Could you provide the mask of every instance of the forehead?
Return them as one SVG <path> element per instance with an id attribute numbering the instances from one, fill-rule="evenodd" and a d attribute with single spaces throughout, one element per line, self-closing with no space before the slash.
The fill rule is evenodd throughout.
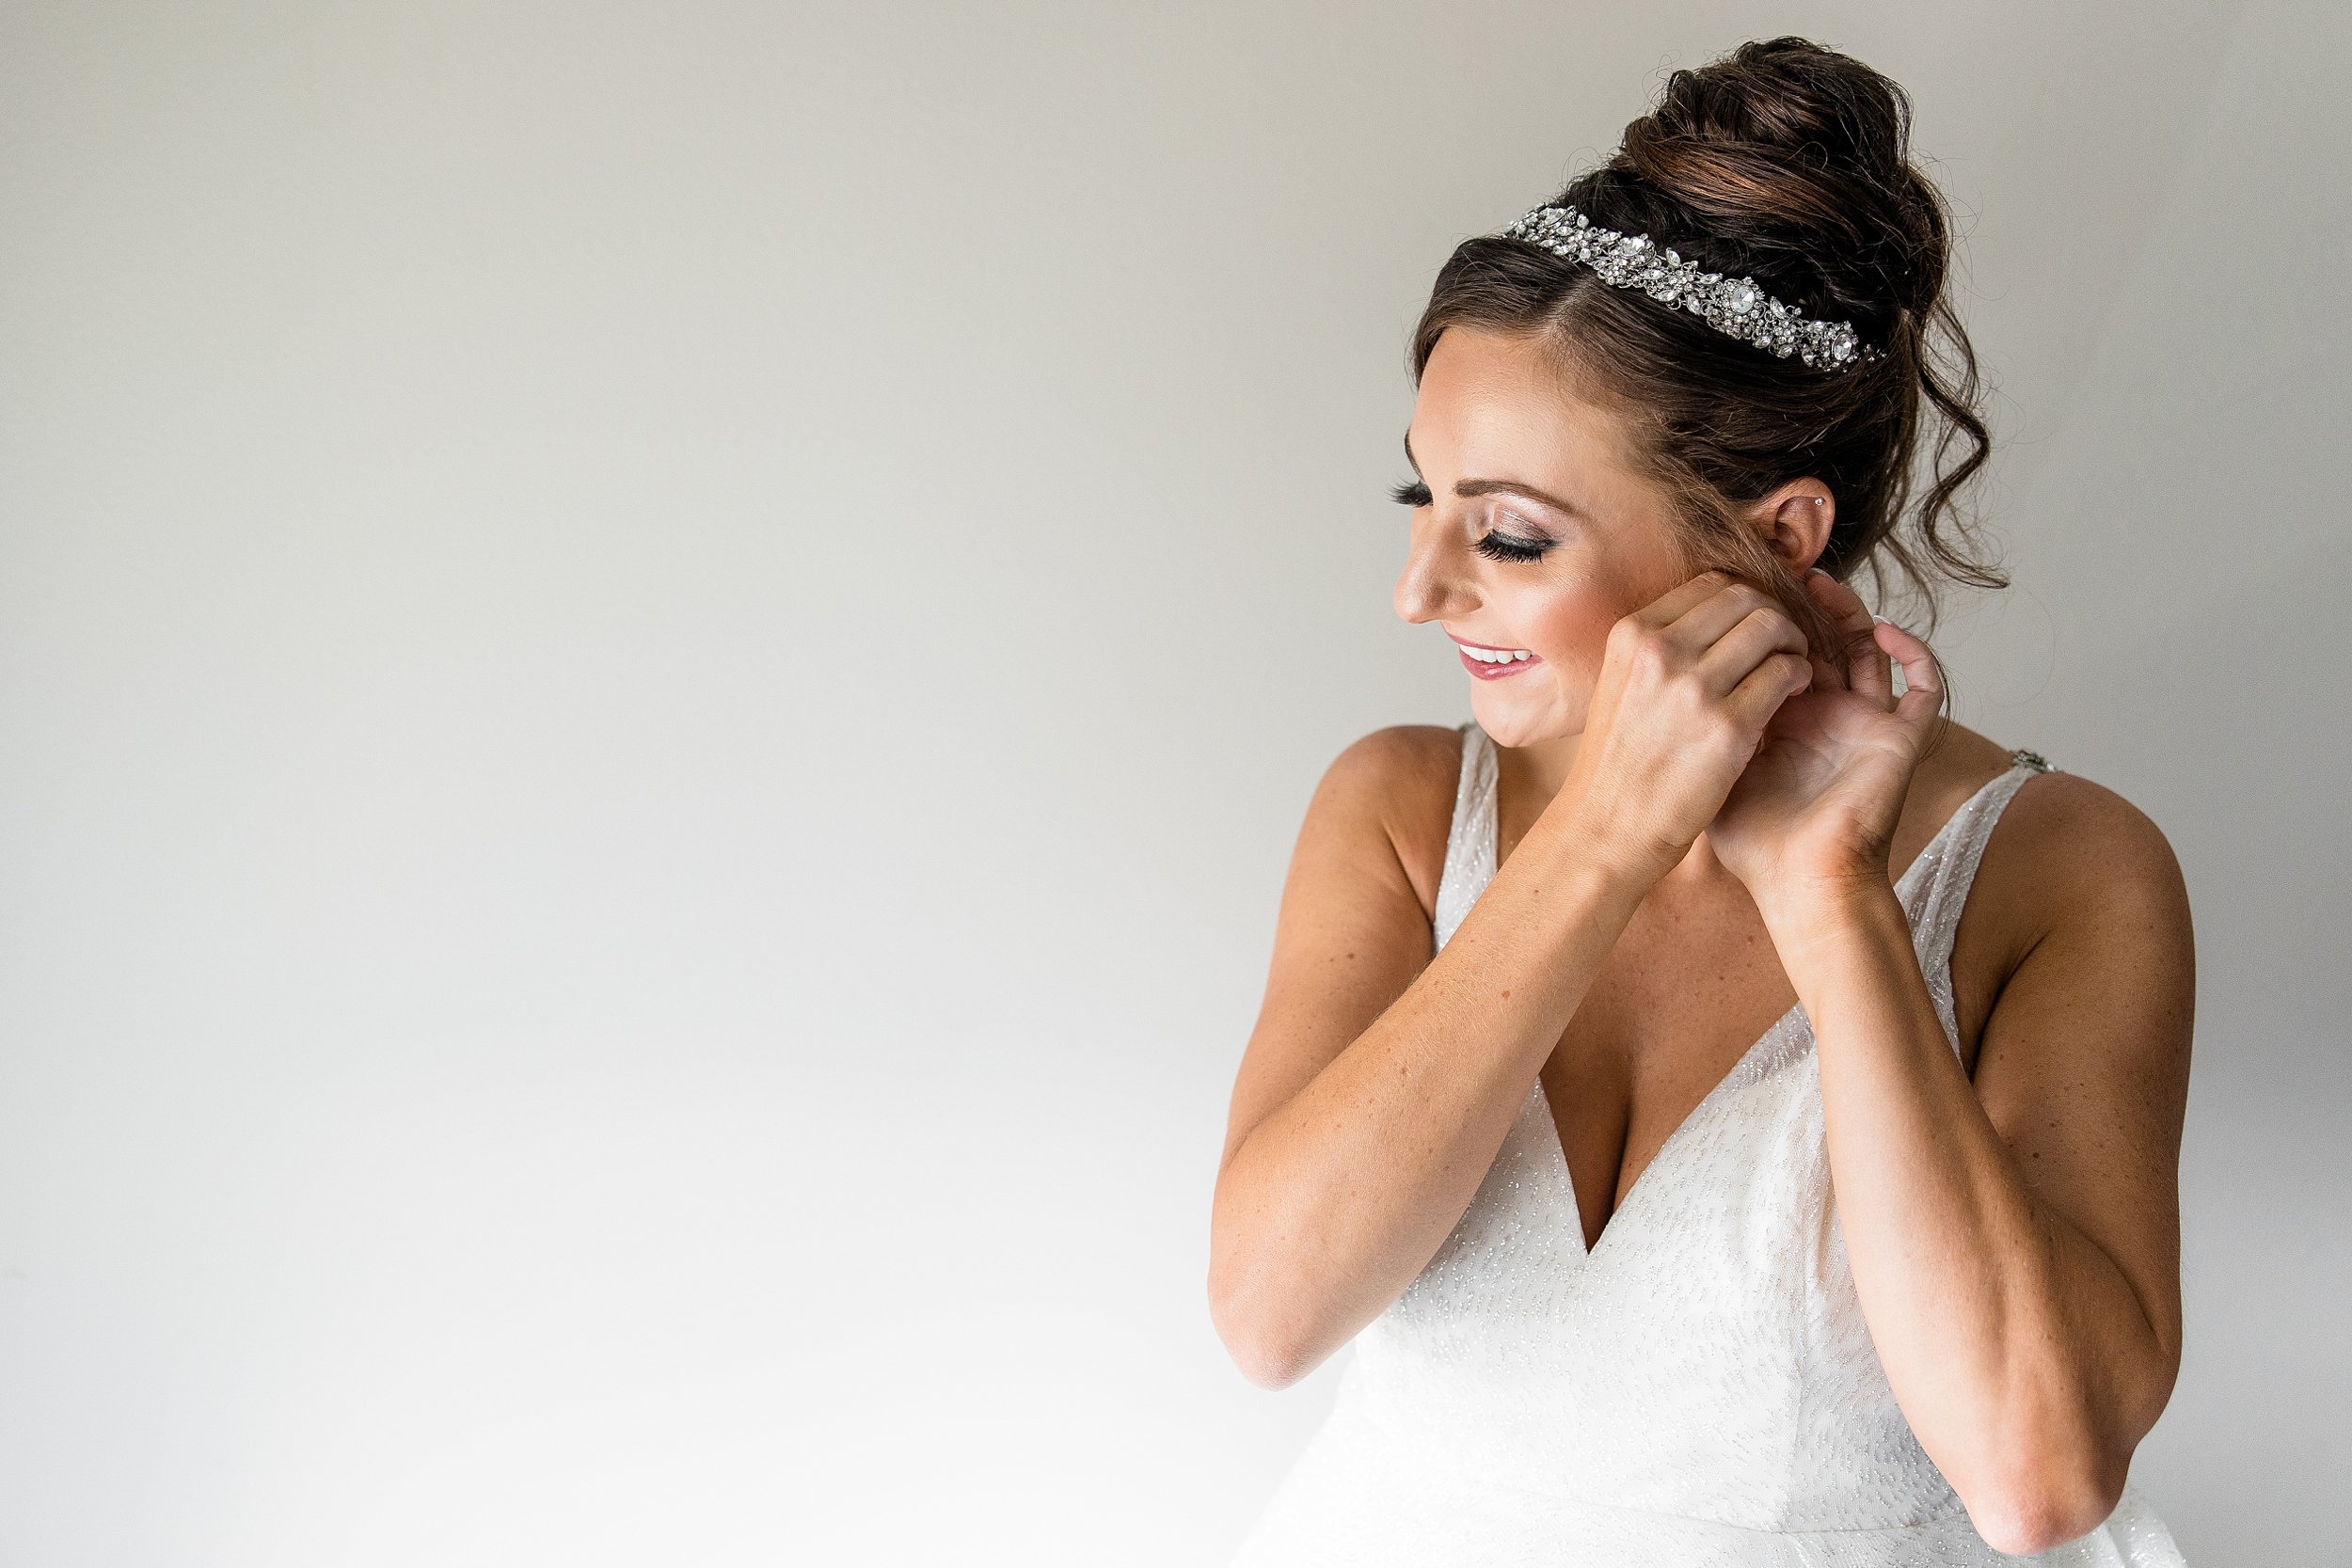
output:
<path id="1" fill-rule="evenodd" d="M 1413 454 L 1427 475 L 1435 466 L 1451 477 L 1517 477 L 1539 484 L 1548 479 L 1565 487 L 1639 482 L 1629 457 L 1623 419 L 1579 391 L 1555 348 L 1534 336 L 1450 326 L 1439 338 L 1422 374 L 1409 436 Z"/>

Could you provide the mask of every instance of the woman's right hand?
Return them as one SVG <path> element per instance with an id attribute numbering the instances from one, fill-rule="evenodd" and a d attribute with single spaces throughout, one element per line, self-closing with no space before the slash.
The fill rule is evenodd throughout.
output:
<path id="1" fill-rule="evenodd" d="M 1551 808 L 1573 816 L 1576 836 L 1645 887 L 1673 868 L 1714 816 L 1760 744 L 1767 725 L 1786 699 L 1810 687 L 1815 668 L 1803 631 L 1769 594 L 1721 571 L 1708 571 L 1682 584 L 1613 626 L 1575 761 Z"/>

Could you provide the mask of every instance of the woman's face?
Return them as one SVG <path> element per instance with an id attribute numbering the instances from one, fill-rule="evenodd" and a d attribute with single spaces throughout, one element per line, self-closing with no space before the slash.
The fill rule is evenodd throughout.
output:
<path id="1" fill-rule="evenodd" d="M 1685 576 L 1667 496 L 1635 470 L 1621 420 L 1572 390 L 1550 351 L 1534 338 L 1453 327 L 1441 334 L 1422 373 L 1406 446 L 1422 483 L 1413 495 L 1410 551 L 1393 596 L 1398 613 L 1410 623 L 1436 621 L 1455 642 L 1472 681 L 1472 711 L 1482 728 L 1502 746 L 1524 746 L 1581 734 L 1612 625 L 1676 586 Z"/>

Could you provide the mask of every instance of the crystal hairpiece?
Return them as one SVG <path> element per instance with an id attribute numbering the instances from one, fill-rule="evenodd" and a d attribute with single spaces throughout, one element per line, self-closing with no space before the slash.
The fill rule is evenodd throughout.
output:
<path id="1" fill-rule="evenodd" d="M 1794 355 L 1809 367 L 1842 370 L 1880 356 L 1861 345 L 1851 323 L 1810 321 L 1794 309 L 1768 295 L 1752 277 L 1728 278 L 1683 260 L 1673 248 L 1660 249 L 1648 235 L 1629 235 L 1596 226 L 1572 205 L 1538 207 L 1502 230 L 1502 237 L 1525 241 L 1586 266 L 1612 287 L 1638 289 L 1661 302 L 1689 309 L 1720 332 L 1767 349 L 1783 357 Z"/>

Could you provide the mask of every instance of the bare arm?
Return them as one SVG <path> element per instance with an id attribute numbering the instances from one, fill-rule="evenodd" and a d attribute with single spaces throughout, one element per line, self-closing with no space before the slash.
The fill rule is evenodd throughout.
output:
<path id="1" fill-rule="evenodd" d="M 1888 871 L 1889 841 L 1918 757 L 1939 723 L 1941 668 L 1924 641 L 1871 616 L 1854 592 L 1821 573 L 1807 587 L 1853 638 L 1843 671 L 1824 660 L 1813 693 L 1786 707 L 1709 830 L 1710 843 L 1750 890 L 1813 1029 L 1836 1205 L 1862 1311 L 1902 1413 L 1989 1544 L 2009 1554 L 2034 1554 L 2096 1528 L 2118 1502 L 2130 1454 L 2168 1401 L 2179 1355 L 2176 1168 L 2185 1092 L 2194 977 L 2187 903 L 2176 862 L 2153 824 L 2106 790 L 2063 774 L 2032 781 L 2003 814 L 1973 888 L 1961 932 L 1996 930 L 1988 963 L 2004 976 L 1988 1007 L 1972 1080 L 1945 1036 Z M 1890 658 L 1900 661 L 1907 689 L 1894 693 Z"/>
<path id="2" fill-rule="evenodd" d="M 1305 1375 L 1380 1312 L 1420 1272 L 1467 1208 L 1534 1079 L 1641 895 L 1578 847 L 1562 818 L 1548 812 L 1502 867 L 1446 947 L 1432 959 L 1430 926 L 1380 816 L 1383 737 L 1372 736 L 1335 762 L 1311 806 L 1286 883 L 1265 1001 L 1238 1073 L 1212 1216 L 1211 1304 L 1219 1332 L 1252 1382 L 1280 1387 Z"/>
<path id="3" fill-rule="evenodd" d="M 2159 832 L 2125 802 L 2088 782 L 2055 774 L 2033 810 L 2022 799 L 1995 834 L 2020 830 L 2044 918 L 1987 1017 L 1973 1085 L 1947 1042 L 1926 989 L 1902 911 L 1883 879 L 1856 878 L 1846 898 L 1804 895 L 1767 912 L 1767 922 L 1816 1032 L 1832 1181 L 1861 1306 L 1897 1398 L 1920 1441 L 1960 1494 L 1982 1537 L 2006 1553 L 2035 1553 L 2090 1531 L 2116 1507 L 2131 1453 L 2168 1402 L 2180 1354 L 2176 1173 L 2189 1051 L 2194 971 L 2187 902 L 2177 866 Z"/>
<path id="4" fill-rule="evenodd" d="M 1361 742 L 1335 764 L 1311 805 L 1286 884 L 1265 1002 L 1238 1072 L 1212 1213 L 1210 1306 L 1221 1338 L 1253 1382 L 1279 1387 L 1309 1372 L 1394 1300 L 1435 1253 L 1472 1198 L 1531 1085 L 1643 895 L 1695 838 L 1751 754 L 1772 710 L 1812 673 L 1802 634 L 1760 593 L 1707 573 L 1617 624 L 1578 756 L 1565 784 L 1493 879 L 1444 949 L 1432 958 L 1430 927 L 1385 818 L 1394 742 Z"/>

